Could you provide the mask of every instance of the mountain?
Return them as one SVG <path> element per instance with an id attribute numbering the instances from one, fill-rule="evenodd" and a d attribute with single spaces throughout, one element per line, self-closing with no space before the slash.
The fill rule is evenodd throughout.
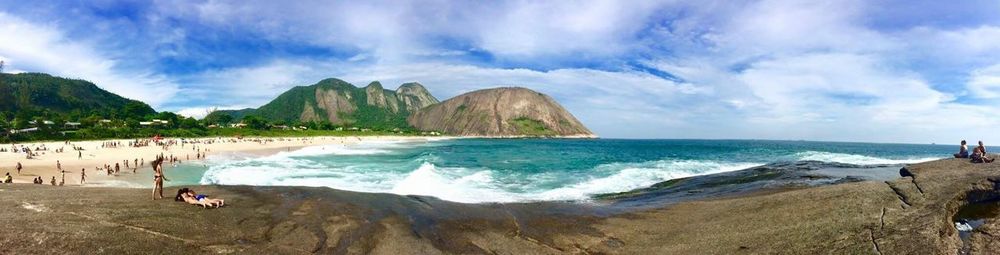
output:
<path id="1" fill-rule="evenodd" d="M 565 136 L 594 137 L 594 134 L 549 96 L 524 88 L 495 88 L 470 92 L 416 111 L 408 118 L 408 122 L 417 129 L 441 131 L 450 135 L 469 136 Z"/>
<path id="2" fill-rule="evenodd" d="M 297 86 L 283 93 L 270 102 L 256 109 L 230 110 L 216 111 L 209 116 L 220 114 L 230 115 L 237 119 L 250 115 L 256 115 L 269 120 L 290 122 L 301 121 L 327 121 L 339 125 L 350 125 L 363 127 L 386 128 L 404 128 L 409 126 L 406 122 L 406 118 L 410 113 L 419 109 L 440 102 L 418 83 L 408 83 L 401 85 L 396 91 L 384 89 L 379 81 L 373 82 L 362 88 L 358 88 L 351 84 L 335 78 L 330 78 L 308 86 Z"/>
<path id="3" fill-rule="evenodd" d="M 107 117 L 117 116 L 124 117 L 134 116 L 139 117 L 157 113 L 150 106 L 142 102 L 128 99 L 102 89 L 90 82 L 82 80 L 62 78 L 40 73 L 28 73 L 10 74 L 0 73 L 0 112 L 5 113 L 9 116 L 20 115 L 29 116 L 52 115 L 73 115 L 80 117 L 95 114 Z"/>

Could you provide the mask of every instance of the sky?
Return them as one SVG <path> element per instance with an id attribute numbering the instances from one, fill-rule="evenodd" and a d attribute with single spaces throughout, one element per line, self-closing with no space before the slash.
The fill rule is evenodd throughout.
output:
<path id="1" fill-rule="evenodd" d="M 503 86 L 527 87 L 552 96 L 599 136 L 613 138 L 761 139 L 955 144 L 960 140 L 1000 140 L 1000 1 L 910 1 L 906 0 L 834 1 L 654 1 L 258 1 L 254 0 L 46 1 L 0 0 L 0 59 L 6 62 L 5 72 L 42 72 L 64 77 L 90 80 L 106 90 L 148 103 L 156 109 L 200 118 L 210 108 L 231 109 L 260 106 L 291 87 L 311 84 L 331 76 L 362 86 L 377 80 L 390 90 L 405 82 L 419 81 L 441 100 L 479 89 Z"/>

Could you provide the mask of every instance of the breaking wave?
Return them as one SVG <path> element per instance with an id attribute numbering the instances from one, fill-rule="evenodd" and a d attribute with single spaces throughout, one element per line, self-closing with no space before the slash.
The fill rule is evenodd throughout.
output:
<path id="1" fill-rule="evenodd" d="M 891 159 L 852 154 L 838 153 L 815 151 L 806 151 L 794 154 L 792 157 L 799 161 L 815 161 L 841 163 L 859 165 L 887 165 L 910 164 L 925 162 L 940 159 L 940 158 L 925 157 L 917 158 Z"/>

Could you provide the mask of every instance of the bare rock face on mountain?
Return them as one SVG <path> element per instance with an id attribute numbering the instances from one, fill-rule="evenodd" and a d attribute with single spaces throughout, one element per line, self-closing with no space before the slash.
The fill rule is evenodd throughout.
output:
<path id="1" fill-rule="evenodd" d="M 336 89 L 316 87 L 315 90 L 315 105 L 325 113 L 322 117 L 319 111 L 314 110 L 312 106 L 309 102 L 303 102 L 304 109 L 300 117 L 301 121 L 321 121 L 325 120 L 334 123 L 344 123 L 339 115 L 348 114 L 353 114 L 356 108 L 352 103 L 351 98 L 352 97 L 350 92 Z"/>
<path id="2" fill-rule="evenodd" d="M 396 91 L 384 89 L 380 83 L 376 81 L 363 88 L 359 88 L 342 80 L 330 78 L 309 86 L 297 86 L 283 93 L 273 100 L 257 109 L 229 110 L 216 111 L 205 118 L 210 118 L 214 115 L 228 115 L 237 120 L 249 115 L 255 115 L 272 121 L 297 122 L 328 122 L 335 125 L 352 125 L 357 127 L 374 128 L 387 130 L 395 128 L 409 128 L 406 119 L 413 111 L 439 102 L 419 83 L 408 83 L 401 85 Z"/>
<path id="3" fill-rule="evenodd" d="M 406 110 L 410 112 L 414 112 L 422 108 L 439 103 L 439 102 L 434 96 L 430 94 L 428 90 L 420 84 L 415 82 L 402 84 L 396 91 L 396 95 L 401 102 L 405 105 Z"/>
<path id="4" fill-rule="evenodd" d="M 416 111 L 408 118 L 408 122 L 415 127 L 422 130 L 442 131 L 450 135 L 471 136 L 514 136 L 594 137 L 594 134 L 549 96 L 524 88 L 496 88 L 470 92 Z"/>
<path id="5" fill-rule="evenodd" d="M 389 109 L 393 112 L 398 112 L 398 106 L 395 101 L 392 104 L 388 103 L 385 95 L 384 90 L 380 83 L 376 81 L 371 83 L 365 87 L 365 91 L 367 96 L 367 104 L 376 107 Z"/>

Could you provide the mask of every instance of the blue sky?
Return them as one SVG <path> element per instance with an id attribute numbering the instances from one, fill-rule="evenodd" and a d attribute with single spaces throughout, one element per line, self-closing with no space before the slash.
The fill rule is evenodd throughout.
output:
<path id="1" fill-rule="evenodd" d="M 0 55 L 10 72 L 40 72 L 89 80 L 110 91 L 150 103 L 156 108 L 200 117 L 210 107 L 229 108 L 257 107 L 295 85 L 308 85 L 326 77 L 337 77 L 361 86 L 378 79 L 389 89 L 410 81 L 422 82 L 440 100 L 473 90 L 499 86 L 522 86 L 550 94 L 600 136 L 630 138 L 716 138 L 951 143 L 960 139 L 999 139 L 1000 118 L 994 116 L 1000 108 L 1000 2 L 996 1 L 512 1 L 81 1 L 0 1 Z"/>

